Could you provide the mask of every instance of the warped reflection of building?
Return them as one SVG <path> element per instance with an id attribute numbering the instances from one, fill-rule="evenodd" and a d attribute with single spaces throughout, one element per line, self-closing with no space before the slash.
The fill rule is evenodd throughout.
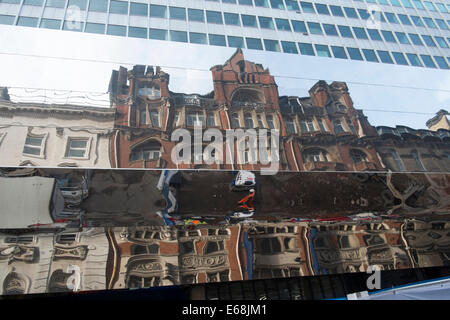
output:
<path id="1" fill-rule="evenodd" d="M 79 232 L 12 234 L 1 233 L 0 238 L 0 274 L 1 294 L 15 294 L 71 291 L 74 287 L 77 270 L 79 271 L 79 290 L 93 290 L 148 287 L 171 285 L 275 278 L 366 271 L 369 265 L 376 265 L 385 270 L 438 266 L 448 266 L 450 262 L 450 222 L 443 220 L 420 221 L 416 220 L 390 220 L 371 220 L 336 223 L 301 222 L 241 224 L 192 229 L 163 227 L 103 228 L 85 229 Z"/>

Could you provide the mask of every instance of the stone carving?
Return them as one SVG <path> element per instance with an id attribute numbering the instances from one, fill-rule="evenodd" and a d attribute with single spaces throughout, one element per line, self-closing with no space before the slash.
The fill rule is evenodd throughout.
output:
<path id="1" fill-rule="evenodd" d="M 55 260 L 60 259 L 78 259 L 83 260 L 87 257 L 88 247 L 85 245 L 82 246 L 70 247 L 55 246 L 54 251 L 54 258 Z"/>
<path id="2" fill-rule="evenodd" d="M 0 260 L 6 260 L 10 263 L 14 261 L 23 261 L 29 263 L 33 263 L 36 259 L 40 250 L 36 247 L 29 247 L 16 245 L 5 248 L 0 249 Z"/>
<path id="3" fill-rule="evenodd" d="M 206 267 L 208 268 L 220 266 L 227 264 L 227 256 L 225 255 L 218 255 L 216 256 L 186 256 L 182 258 L 182 268 L 199 268 Z"/>

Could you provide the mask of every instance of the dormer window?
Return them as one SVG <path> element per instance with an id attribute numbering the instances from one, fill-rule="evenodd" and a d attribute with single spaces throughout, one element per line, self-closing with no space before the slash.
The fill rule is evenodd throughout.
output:
<path id="1" fill-rule="evenodd" d="M 139 96 L 144 97 L 150 99 L 157 99 L 161 97 L 160 90 L 160 89 L 154 86 L 145 86 L 140 88 L 139 87 L 138 94 Z"/>

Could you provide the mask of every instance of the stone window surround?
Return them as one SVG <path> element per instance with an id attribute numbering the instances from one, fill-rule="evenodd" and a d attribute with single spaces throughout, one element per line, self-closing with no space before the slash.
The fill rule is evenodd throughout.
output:
<path id="1" fill-rule="evenodd" d="M 48 132 L 42 133 L 43 134 L 33 133 L 31 132 L 30 127 L 25 138 L 25 142 L 28 136 L 36 138 L 42 138 L 41 148 L 40 153 L 39 155 L 28 154 L 23 152 L 23 149 L 22 152 L 22 156 L 34 158 L 45 159 L 45 155 L 46 147 L 48 136 Z M 24 141 L 24 145 L 25 147 L 25 143 Z"/>
<path id="2" fill-rule="evenodd" d="M 90 158 L 90 153 L 93 140 L 93 137 L 73 136 L 67 136 L 65 139 L 65 147 L 63 159 L 72 159 L 89 160 Z M 68 154 L 70 142 L 70 141 L 74 140 L 87 140 L 85 155 L 84 157 L 69 157 Z"/>

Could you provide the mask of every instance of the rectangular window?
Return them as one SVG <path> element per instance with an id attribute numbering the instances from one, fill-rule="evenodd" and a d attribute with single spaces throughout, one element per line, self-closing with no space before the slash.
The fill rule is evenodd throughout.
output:
<path id="1" fill-rule="evenodd" d="M 189 35 L 190 43 L 201 44 L 207 44 L 206 34 L 202 33 L 198 33 L 190 32 Z"/>
<path id="2" fill-rule="evenodd" d="M 177 31 L 171 30 L 170 33 L 170 39 L 171 41 L 180 42 L 188 42 L 187 37 L 187 32 L 181 31 Z"/>
<path id="3" fill-rule="evenodd" d="M 294 119 L 285 119 L 286 129 L 289 135 L 290 134 L 296 134 L 297 132 L 296 126 L 293 120 Z"/>
<path id="4" fill-rule="evenodd" d="M 21 16 L 21 17 L 18 18 L 17 23 L 18 26 L 37 27 L 38 22 L 38 18 L 26 17 Z"/>
<path id="5" fill-rule="evenodd" d="M 347 59 L 347 56 L 343 47 L 337 46 L 331 46 L 332 51 L 335 58 L 346 59 Z"/>
<path id="6" fill-rule="evenodd" d="M 5 15 L 0 15 L 0 24 L 8 25 L 12 25 L 14 24 L 15 16 Z"/>
<path id="7" fill-rule="evenodd" d="M 368 37 L 366 32 L 364 28 L 356 27 L 352 27 L 353 29 L 354 35 L 355 33 L 356 38 L 361 39 L 368 39 Z"/>
<path id="8" fill-rule="evenodd" d="M 128 14 L 128 2 L 112 0 L 110 2 L 110 13 L 121 14 Z"/>
<path id="9" fill-rule="evenodd" d="M 24 0 L 24 5 L 41 6 L 43 5 L 43 0 Z"/>
<path id="10" fill-rule="evenodd" d="M 150 119 L 153 127 L 160 127 L 159 120 L 159 114 L 158 110 L 150 110 Z"/>
<path id="11" fill-rule="evenodd" d="M 150 39 L 163 40 L 168 40 L 168 32 L 167 30 L 159 29 L 154 29 L 150 28 L 149 31 L 149 37 Z"/>
<path id="12" fill-rule="evenodd" d="M 385 63 L 392 64 L 394 63 L 388 51 L 377 50 L 377 52 L 380 58 L 381 62 Z"/>
<path id="13" fill-rule="evenodd" d="M 397 24 L 399 23 L 394 13 L 385 12 L 386 17 L 389 22 L 392 23 Z"/>
<path id="14" fill-rule="evenodd" d="M 26 139 L 23 151 L 23 154 L 33 155 L 37 155 L 39 156 L 42 154 L 43 148 L 44 137 L 39 137 L 27 136 Z"/>
<path id="15" fill-rule="evenodd" d="M 443 37 L 441 37 L 435 36 L 434 38 L 438 44 L 440 46 L 438 47 L 445 48 L 449 48 L 449 46 Z"/>
<path id="16" fill-rule="evenodd" d="M 409 37 L 411 41 L 414 45 L 418 45 L 423 46 L 423 43 L 419 36 L 420 35 L 415 34 L 411 34 L 410 32 Z"/>
<path id="17" fill-rule="evenodd" d="M 166 6 L 156 5 L 151 4 L 150 7 L 150 17 L 167 18 L 167 8 Z"/>
<path id="18" fill-rule="evenodd" d="M 363 58 L 361 54 L 359 49 L 358 48 L 354 48 L 348 47 L 347 50 L 351 60 L 363 60 Z"/>
<path id="19" fill-rule="evenodd" d="M 384 39 L 387 42 L 391 42 L 395 43 L 396 41 L 394 37 L 392 32 L 390 31 L 383 30 L 380 32 L 382 32 Z"/>
<path id="20" fill-rule="evenodd" d="M 436 68 L 436 66 L 432 58 L 430 57 L 432 56 L 426 55 L 420 55 L 425 66 L 431 68 Z"/>
<path id="21" fill-rule="evenodd" d="M 396 63 L 400 65 L 408 65 L 408 64 L 403 54 L 399 52 L 392 52 L 392 54 Z"/>
<path id="22" fill-rule="evenodd" d="M 283 47 L 283 52 L 287 53 L 298 54 L 298 51 L 295 42 L 283 41 L 281 41 L 282 49 Z"/>
<path id="23" fill-rule="evenodd" d="M 50 19 L 46 19 L 42 18 L 40 24 L 40 28 L 54 29 L 59 30 L 61 25 L 61 21 L 60 20 Z"/>
<path id="24" fill-rule="evenodd" d="M 389 0 L 392 6 L 402 7 L 401 6 L 401 5 L 399 1 L 400 0 Z"/>
<path id="25" fill-rule="evenodd" d="M 432 47 L 437 47 L 435 42 L 434 41 L 431 36 L 426 35 L 422 35 L 422 38 L 427 46 Z"/>
<path id="26" fill-rule="evenodd" d="M 431 11 L 437 11 L 432 2 L 428 1 L 424 1 L 424 3 L 427 9 Z"/>
<path id="27" fill-rule="evenodd" d="M 254 0 L 254 2 L 255 6 L 260 7 L 269 7 L 268 1 L 266 0 Z"/>
<path id="28" fill-rule="evenodd" d="M 208 36 L 209 40 L 209 44 L 211 45 L 218 46 L 226 46 L 226 42 L 225 37 L 224 35 L 210 34 Z"/>
<path id="29" fill-rule="evenodd" d="M 412 4 L 411 4 L 410 0 L 401 0 L 402 3 L 404 7 L 409 8 L 413 8 Z"/>
<path id="30" fill-rule="evenodd" d="M 382 41 L 381 36 L 378 30 L 376 29 L 367 29 L 368 32 L 371 39 L 372 40 L 378 41 Z"/>
<path id="31" fill-rule="evenodd" d="M 188 11 L 188 17 L 189 21 L 205 22 L 204 15 L 204 11 L 202 10 L 197 9 L 193 9 L 189 8 Z"/>
<path id="32" fill-rule="evenodd" d="M 84 24 L 83 22 L 73 21 L 64 21 L 63 28 L 63 30 L 77 31 L 80 32 L 83 30 Z"/>
<path id="33" fill-rule="evenodd" d="M 263 48 L 262 44 L 261 39 L 253 38 L 246 38 L 247 48 L 250 49 L 259 50 L 263 50 Z"/>
<path id="34" fill-rule="evenodd" d="M 415 54 L 407 53 L 406 55 L 408 59 L 410 64 L 413 66 L 423 67 L 417 55 Z"/>
<path id="35" fill-rule="evenodd" d="M 144 16 L 148 16 L 148 5 L 146 4 L 130 2 L 130 15 Z"/>
<path id="36" fill-rule="evenodd" d="M 317 56 L 326 57 L 331 57 L 331 55 L 329 49 L 327 45 L 321 45 L 315 44 L 315 48 L 317 53 Z"/>
<path id="37" fill-rule="evenodd" d="M 398 14 L 398 16 L 400 20 L 403 25 L 412 25 L 412 24 L 407 15 L 402 14 Z"/>
<path id="38" fill-rule="evenodd" d="M 410 43 L 405 33 L 401 32 L 395 32 L 397 38 L 399 43 L 406 44 L 410 44 Z"/>
<path id="39" fill-rule="evenodd" d="M 302 55 L 306 55 L 315 56 L 314 50 L 313 49 L 312 44 L 306 43 L 298 43 L 300 51 L 300 52 Z"/>
<path id="40" fill-rule="evenodd" d="M 354 8 L 344 7 L 344 10 L 346 14 L 347 18 L 353 18 L 358 19 L 358 16 L 355 9 Z"/>
<path id="41" fill-rule="evenodd" d="M 424 10 L 425 9 L 421 1 L 419 0 L 412 0 L 414 4 L 415 7 L 420 10 Z"/>
<path id="42" fill-rule="evenodd" d="M 147 38 L 147 29 L 145 28 L 133 27 L 129 27 L 128 31 L 128 35 L 129 37 L 142 38 Z"/>
<path id="43" fill-rule="evenodd" d="M 186 10 L 185 8 L 175 7 L 169 7 L 169 17 L 170 19 L 179 20 L 186 20 Z"/>
<path id="44" fill-rule="evenodd" d="M 445 30 L 449 30 L 449 28 L 446 23 L 443 19 L 435 19 L 435 21 L 438 25 L 440 29 Z"/>
<path id="45" fill-rule="evenodd" d="M 87 4 L 87 0 L 69 0 L 68 7 L 73 6 L 77 7 L 81 10 L 86 10 Z"/>
<path id="46" fill-rule="evenodd" d="M 332 14 L 334 16 L 344 17 L 344 14 L 341 7 L 332 5 L 329 6 Z"/>
<path id="47" fill-rule="evenodd" d="M 126 36 L 126 26 L 114 25 L 108 25 L 107 30 L 107 34 L 110 35 L 122 36 Z"/>
<path id="48" fill-rule="evenodd" d="M 430 28 L 432 28 L 436 29 L 437 27 L 434 22 L 433 19 L 425 17 L 423 17 L 423 21 L 424 20 L 426 25 Z"/>
<path id="49" fill-rule="evenodd" d="M 290 24 L 289 25 L 289 20 L 285 19 L 283 19 L 275 18 L 276 25 L 278 30 L 289 31 L 291 31 Z"/>
<path id="50" fill-rule="evenodd" d="M 374 50 L 368 49 L 362 49 L 363 53 L 365 57 L 366 61 L 375 62 L 379 62 Z"/>
<path id="51" fill-rule="evenodd" d="M 311 34 L 323 34 L 321 27 L 319 23 L 309 22 L 307 22 L 309 30 Z"/>
<path id="52" fill-rule="evenodd" d="M 353 38 L 353 35 L 350 28 L 351 27 L 340 25 L 338 27 L 340 33 L 342 37 L 349 38 Z"/>
<path id="53" fill-rule="evenodd" d="M 402 172 L 406 170 L 405 169 L 401 159 L 400 158 L 398 154 L 394 149 L 392 152 L 391 150 L 391 155 L 395 164 L 397 171 L 398 171 Z"/>
<path id="54" fill-rule="evenodd" d="M 291 20 L 292 26 L 295 32 L 306 33 L 307 33 L 307 30 L 304 22 L 303 21 Z"/>
<path id="55" fill-rule="evenodd" d="M 222 16 L 221 12 L 215 11 L 206 11 L 206 15 L 207 21 L 208 23 L 223 24 L 222 17 Z"/>
<path id="56" fill-rule="evenodd" d="M 300 10 L 298 5 L 297 1 L 291 0 L 285 0 L 285 2 L 287 10 L 294 11 L 298 11 Z"/>
<path id="57" fill-rule="evenodd" d="M 439 67 L 439 68 L 444 69 L 449 69 L 449 67 L 447 63 L 443 57 L 439 56 L 434 56 L 434 58 L 437 63 Z"/>
<path id="58" fill-rule="evenodd" d="M 46 3 L 46 7 L 65 8 L 66 0 L 47 0 Z"/>
<path id="59" fill-rule="evenodd" d="M 317 13 L 326 15 L 330 15 L 330 13 L 327 6 L 328 5 L 315 3 L 315 5 Z"/>
<path id="60" fill-rule="evenodd" d="M 270 0 L 271 7 L 275 9 L 279 9 L 284 10 L 284 5 L 282 0 Z"/>
<path id="61" fill-rule="evenodd" d="M 252 0 L 240 0 L 238 1 L 240 5 L 244 5 L 253 6 L 253 4 Z"/>
<path id="62" fill-rule="evenodd" d="M 224 12 L 224 16 L 225 24 L 228 25 L 233 25 L 240 26 L 239 14 L 231 13 Z"/>
<path id="63" fill-rule="evenodd" d="M 88 139 L 75 139 L 69 138 L 67 145 L 66 157 L 71 158 L 85 158 L 86 156 L 87 149 L 88 143 Z"/>
<path id="64" fill-rule="evenodd" d="M 334 36 L 338 36 L 338 34 L 335 25 L 329 24 L 322 24 L 323 28 L 324 31 L 326 35 Z"/>
<path id="65" fill-rule="evenodd" d="M 367 10 L 365 9 L 358 9 L 358 14 L 359 12 L 360 17 L 362 20 L 366 20 L 369 19 L 370 16 Z"/>
<path id="66" fill-rule="evenodd" d="M 415 26 L 422 27 L 424 27 L 424 23 L 423 22 L 419 16 L 411 16 L 411 18 Z"/>
<path id="67" fill-rule="evenodd" d="M 108 6 L 108 0 L 90 0 L 89 7 L 89 11 L 102 12 L 107 12 Z"/>
<path id="68" fill-rule="evenodd" d="M 243 26 L 250 27 L 258 28 L 257 27 L 256 17 L 251 15 L 241 15 L 242 22 Z"/>
<path id="69" fill-rule="evenodd" d="M 240 48 L 245 48 L 244 43 L 244 41 L 242 37 L 228 36 L 228 45 L 229 47 Z"/>
<path id="70" fill-rule="evenodd" d="M 216 121 L 215 117 L 213 113 L 207 113 L 207 125 L 208 127 L 212 127 L 216 126 Z"/>
<path id="71" fill-rule="evenodd" d="M 308 2 L 306 2 L 300 1 L 300 4 L 303 11 L 303 13 L 315 13 L 314 7 L 313 7 L 312 3 Z"/>
<path id="72" fill-rule="evenodd" d="M 440 12 L 444 13 L 448 13 L 449 12 L 446 7 L 445 4 L 441 3 L 436 3 L 436 5 Z"/>
<path id="73" fill-rule="evenodd" d="M 86 25 L 85 32 L 90 33 L 100 34 L 104 34 L 105 32 L 105 26 L 104 24 L 92 23 L 86 23 Z"/>
<path id="74" fill-rule="evenodd" d="M 280 48 L 279 44 L 277 40 L 268 40 L 264 39 L 264 45 L 266 50 L 268 51 L 279 52 L 281 51 Z"/>

